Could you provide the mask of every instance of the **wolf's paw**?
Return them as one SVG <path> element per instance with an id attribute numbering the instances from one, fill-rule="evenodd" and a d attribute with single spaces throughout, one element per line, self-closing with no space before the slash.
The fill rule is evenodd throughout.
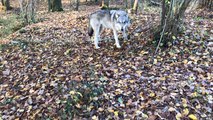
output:
<path id="1" fill-rule="evenodd" d="M 116 45 L 117 48 L 121 48 L 121 46 L 120 45 Z"/>
<path id="2" fill-rule="evenodd" d="M 95 49 L 100 49 L 100 47 L 99 46 L 95 46 Z"/>

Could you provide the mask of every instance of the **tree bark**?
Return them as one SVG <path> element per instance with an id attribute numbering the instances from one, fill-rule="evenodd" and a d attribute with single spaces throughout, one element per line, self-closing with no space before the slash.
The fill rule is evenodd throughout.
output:
<path id="1" fill-rule="evenodd" d="M 102 8 L 104 6 L 109 7 L 109 0 L 102 0 Z"/>
<path id="2" fill-rule="evenodd" d="M 26 25 L 27 24 L 34 23 L 36 22 L 35 18 L 36 10 L 36 0 L 19 0 L 20 10 L 21 8 L 21 14 L 24 19 Z"/>
<path id="3" fill-rule="evenodd" d="M 79 7 L 79 0 L 75 0 L 76 4 L 75 10 L 78 11 Z"/>
<path id="4" fill-rule="evenodd" d="M 128 6 L 128 0 L 125 0 L 125 7 L 127 10 Z"/>
<path id="5" fill-rule="evenodd" d="M 101 5 L 101 9 L 108 9 L 109 7 L 109 0 L 102 0 Z"/>
<path id="6" fill-rule="evenodd" d="M 134 5 L 134 0 L 131 0 L 130 3 L 132 9 Z"/>
<path id="7" fill-rule="evenodd" d="M 213 5 L 213 1 L 211 0 L 199 0 L 199 6 L 201 7 L 205 7 L 211 9 L 209 10 L 213 10 L 212 3 Z"/>
<path id="8" fill-rule="evenodd" d="M 62 3 L 61 0 L 48 0 L 48 11 L 53 11 L 51 12 L 59 11 L 63 11 L 62 7 Z"/>
<path id="9" fill-rule="evenodd" d="M 105 4 L 108 8 L 109 6 L 109 0 L 104 0 L 104 6 Z"/>
<path id="10" fill-rule="evenodd" d="M 29 14 L 31 22 L 35 23 L 35 7 L 36 9 L 35 4 L 35 0 L 31 0 L 30 3 L 30 8 L 29 6 L 30 11 L 29 9 L 30 13 Z"/>
<path id="11" fill-rule="evenodd" d="M 21 12 L 22 14 L 24 12 L 23 5 L 23 0 L 18 0 L 19 2 L 19 4 Z"/>
<path id="12" fill-rule="evenodd" d="M 134 2 L 133 9 L 134 13 L 137 13 L 138 1 L 139 0 L 135 0 Z"/>
<path id="13" fill-rule="evenodd" d="M 5 1 L 1 0 L 2 6 L 4 6 L 4 2 Z"/>
<path id="14" fill-rule="evenodd" d="M 51 4 L 51 0 L 48 0 L 48 12 L 50 12 L 52 7 Z"/>
<path id="15" fill-rule="evenodd" d="M 12 8 L 10 5 L 10 0 L 1 0 L 2 4 L 2 5 L 6 7 L 6 10 L 11 10 Z"/>
<path id="16" fill-rule="evenodd" d="M 161 25 L 162 29 L 165 21 L 166 13 L 166 5 L 165 4 L 166 0 L 163 0 L 162 3 L 162 8 L 161 21 Z"/>

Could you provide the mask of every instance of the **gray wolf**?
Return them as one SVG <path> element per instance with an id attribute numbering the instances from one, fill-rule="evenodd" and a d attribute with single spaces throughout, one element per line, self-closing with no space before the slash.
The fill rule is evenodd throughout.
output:
<path id="1" fill-rule="evenodd" d="M 98 46 L 98 42 L 100 37 L 100 33 L 103 27 L 104 28 L 109 28 L 113 30 L 114 37 L 116 46 L 117 48 L 121 48 L 118 38 L 117 31 L 121 31 L 124 39 L 127 39 L 127 35 L 126 33 L 127 29 L 130 25 L 130 20 L 128 15 L 127 12 L 126 12 L 122 10 L 100 10 L 91 14 L 89 18 L 89 24 L 88 33 L 90 37 L 94 34 L 94 41 L 95 47 L 96 49 L 101 48 Z"/>

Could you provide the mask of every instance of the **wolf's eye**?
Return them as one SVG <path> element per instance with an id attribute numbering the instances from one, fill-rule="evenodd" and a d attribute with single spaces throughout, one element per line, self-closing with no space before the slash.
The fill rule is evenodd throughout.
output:
<path id="1" fill-rule="evenodd" d="M 121 22 L 124 24 L 125 24 L 128 22 L 126 21 Z"/>

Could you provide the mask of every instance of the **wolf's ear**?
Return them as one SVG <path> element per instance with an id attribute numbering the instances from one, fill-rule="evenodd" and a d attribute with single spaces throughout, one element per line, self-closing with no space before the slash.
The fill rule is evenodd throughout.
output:
<path id="1" fill-rule="evenodd" d="M 111 21 L 113 21 L 116 15 L 117 15 L 115 10 L 111 10 L 110 13 L 111 17 Z"/>

